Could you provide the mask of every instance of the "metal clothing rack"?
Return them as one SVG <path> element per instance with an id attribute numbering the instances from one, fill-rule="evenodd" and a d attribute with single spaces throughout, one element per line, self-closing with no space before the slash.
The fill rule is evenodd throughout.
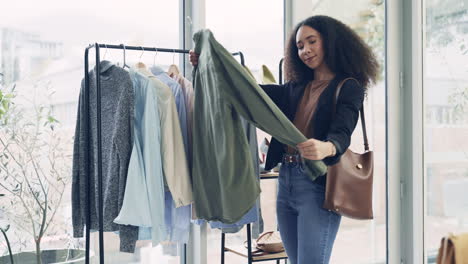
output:
<path id="1" fill-rule="evenodd" d="M 98 214 L 99 224 L 99 250 L 100 264 L 104 264 L 104 246 L 103 223 L 103 190 L 102 167 L 102 144 L 101 121 L 101 102 L 100 61 L 100 48 L 123 50 L 124 54 L 124 66 L 126 57 L 125 52 L 127 50 L 162 52 L 188 54 L 190 50 L 149 47 L 137 46 L 127 46 L 123 44 L 117 45 L 94 43 L 96 44 L 91 44 L 85 49 L 84 60 L 85 79 L 84 102 L 85 113 L 87 117 L 84 125 L 88 132 L 88 138 L 91 132 L 90 130 L 90 108 L 89 89 L 90 85 L 89 80 L 89 51 L 94 48 L 95 49 L 96 63 L 96 88 L 96 92 L 97 100 L 96 104 L 97 116 L 97 142 L 98 146 L 97 150 L 98 182 L 98 202 L 99 210 Z M 87 207 L 86 218 L 86 229 L 85 233 L 86 245 L 86 250 L 85 263 L 90 264 L 90 229 L 91 219 L 90 180 L 87 181 L 86 200 Z M 89 176 L 90 170 L 89 150 L 88 152 L 85 170 Z M 241 63 L 243 66 L 245 62 L 243 53 L 239 51 L 231 54 L 240 56 Z M 87 147 L 90 151 L 92 146 L 91 147 L 90 137 L 87 140 Z"/>
<path id="2" fill-rule="evenodd" d="M 251 227 L 250 223 L 246 225 L 247 237 L 247 254 L 244 254 L 238 251 L 232 249 L 226 246 L 226 233 L 222 232 L 221 237 L 221 264 L 225 264 L 225 252 L 230 252 L 239 256 L 247 258 L 247 264 L 253 264 L 254 262 L 275 261 L 276 259 L 276 264 L 280 264 L 281 259 L 286 263 L 288 258 L 285 251 L 277 253 L 270 253 L 258 255 L 254 255 L 252 251 L 252 242 Z M 277 179 L 279 175 L 278 173 L 267 173 L 265 174 L 260 174 L 260 180 L 271 179 Z"/>

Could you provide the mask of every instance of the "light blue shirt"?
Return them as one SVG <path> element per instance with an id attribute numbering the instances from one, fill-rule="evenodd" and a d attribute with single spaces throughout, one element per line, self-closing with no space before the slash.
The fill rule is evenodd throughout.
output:
<path id="1" fill-rule="evenodd" d="M 233 224 L 225 224 L 219 221 L 210 221 L 210 224 L 211 228 L 224 229 L 228 229 L 237 230 L 232 232 L 233 234 L 234 233 L 238 231 L 246 224 L 252 223 L 258 221 L 259 217 L 259 212 L 258 203 L 256 203 L 242 218 L 242 219 L 237 222 Z M 227 232 L 227 233 L 231 233 L 231 232 Z"/>
<path id="2" fill-rule="evenodd" d="M 166 205 L 165 203 L 166 209 L 165 214 L 166 224 L 167 230 L 168 228 L 169 241 L 174 242 L 184 243 L 188 243 L 189 238 L 189 234 L 191 211 L 191 205 L 184 206 L 176 208 L 172 198 L 171 194 L 168 190 L 166 193 L 165 191 Z"/>
<path id="3" fill-rule="evenodd" d="M 164 241 L 167 241 L 181 243 L 188 243 L 189 238 L 189 234 L 191 211 L 191 207 L 190 205 L 177 208 L 176 209 L 170 192 L 166 190 L 165 195 L 165 220 L 167 231 L 167 236 Z M 151 228 L 140 228 L 139 233 L 139 240 L 146 240 L 151 239 Z"/>
<path id="4" fill-rule="evenodd" d="M 133 83 L 135 98 L 134 135 L 134 143 L 130 160 L 126 185 L 123 203 L 121 210 L 114 222 L 119 224 L 146 227 L 152 227 L 151 235 L 153 245 L 156 245 L 165 240 L 166 236 L 166 232 L 164 214 L 165 203 L 163 174 L 160 149 L 160 121 L 154 84 L 146 77 L 130 68 L 129 73 Z"/>

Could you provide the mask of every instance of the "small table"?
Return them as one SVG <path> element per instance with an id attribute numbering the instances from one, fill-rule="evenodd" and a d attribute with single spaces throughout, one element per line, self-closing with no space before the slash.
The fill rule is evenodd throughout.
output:
<path id="1" fill-rule="evenodd" d="M 225 247 L 225 233 L 222 233 L 221 242 L 221 264 L 225 264 L 225 252 L 230 252 L 244 257 L 248 259 L 248 264 L 252 264 L 254 262 L 268 261 L 275 260 L 277 264 L 279 264 L 280 260 L 284 260 L 285 264 L 288 257 L 285 251 L 279 253 L 275 253 L 267 254 L 259 256 L 253 256 L 252 253 L 251 225 L 252 224 L 247 224 L 247 244 L 248 248 L 247 254 L 243 254 L 227 247 Z M 260 174 L 260 180 L 269 179 L 276 179 L 280 176 L 278 172 L 269 172 Z"/>
<path id="2" fill-rule="evenodd" d="M 260 174 L 260 178 L 261 180 L 266 179 L 277 179 L 279 176 L 279 172 L 267 172 L 269 173 L 264 173 Z"/>

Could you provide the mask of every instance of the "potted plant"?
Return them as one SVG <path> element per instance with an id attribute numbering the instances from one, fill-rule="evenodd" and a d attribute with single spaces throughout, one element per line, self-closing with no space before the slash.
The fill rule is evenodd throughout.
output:
<path id="1" fill-rule="evenodd" d="M 62 211 L 61 205 L 71 179 L 71 150 L 71 137 L 56 129 L 60 124 L 53 115 L 52 106 L 42 103 L 37 103 L 36 97 L 33 101 L 27 101 L 23 98 L 18 98 L 13 85 L 12 89 L 1 89 L 0 96 L 0 191 L 7 195 L 0 200 L 1 209 L 4 213 L 17 242 L 17 247 L 20 252 L 13 254 L 14 263 L 69 263 L 77 261 L 67 262 L 75 255 L 84 255 L 82 250 L 75 251 L 67 249 L 53 250 L 41 250 L 41 244 L 44 239 L 53 240 L 61 235 L 66 234 L 67 222 L 62 220 L 66 217 L 57 217 Z M 21 252 L 22 248 L 29 246 L 34 243 L 35 250 L 31 252 Z M 10 263 L 9 255 L 0 258 L 0 263 Z M 15 101 L 23 99 L 22 107 Z M 52 96 L 43 92 L 46 97 Z M 67 240 L 62 236 L 60 241 Z"/>
<path id="2" fill-rule="evenodd" d="M 14 264 L 13 255 L 11 250 L 11 246 L 7 235 L 6 232 L 8 231 L 9 227 L 9 225 L 8 225 L 5 227 L 0 226 L 0 231 L 3 235 L 8 248 L 8 251 L 10 259 L 11 264 Z M 0 197 L 4 196 L 4 194 L 0 194 Z"/>

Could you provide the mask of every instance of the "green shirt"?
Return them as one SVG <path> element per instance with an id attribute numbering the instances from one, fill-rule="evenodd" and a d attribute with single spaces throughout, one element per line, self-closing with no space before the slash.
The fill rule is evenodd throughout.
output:
<path id="1" fill-rule="evenodd" d="M 197 32 L 194 36 L 195 47 L 194 51 L 200 55 L 198 65 L 193 72 L 195 95 L 194 101 L 193 162 L 193 191 L 197 217 L 207 220 L 220 221 L 227 223 L 235 223 L 253 206 L 260 192 L 259 183 L 256 178 L 253 167 L 259 164 L 253 164 L 247 140 L 242 125 L 240 116 L 274 137 L 283 143 L 294 147 L 298 144 L 307 140 L 295 127 L 247 72 L 232 56 L 226 49 L 217 42 L 210 31 L 205 29 Z M 305 160 L 305 170 L 312 180 L 326 173 L 327 166 L 321 161 Z"/>

